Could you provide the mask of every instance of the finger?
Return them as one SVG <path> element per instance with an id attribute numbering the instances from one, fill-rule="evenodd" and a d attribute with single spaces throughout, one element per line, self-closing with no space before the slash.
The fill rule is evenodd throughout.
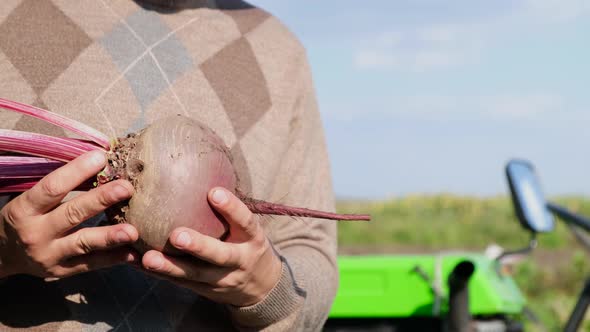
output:
<path id="1" fill-rule="evenodd" d="M 54 272 L 55 276 L 64 277 L 90 271 L 109 267 L 126 263 L 133 264 L 140 262 L 140 256 L 138 253 L 126 248 L 121 248 L 116 250 L 105 252 L 97 252 L 86 255 L 75 257 L 68 260 L 61 264 Z"/>
<path id="2" fill-rule="evenodd" d="M 60 235 L 64 233 L 88 219 L 100 213 L 114 204 L 124 200 L 130 198 L 133 192 L 133 187 L 128 181 L 122 180 L 117 180 L 112 182 L 108 183 L 81 195 L 59 206 L 59 207 L 47 214 L 49 221 L 53 228 L 52 231 L 55 235 Z"/>
<path id="3" fill-rule="evenodd" d="M 227 267 L 240 267 L 242 258 L 239 249 L 236 244 L 224 242 L 212 237 L 204 235 L 192 229 L 182 227 L 174 230 L 169 237 L 170 243 L 175 247 L 195 257 L 215 265 Z"/>
<path id="4" fill-rule="evenodd" d="M 67 194 L 88 179 L 100 172 L 106 163 L 106 157 L 104 151 L 92 151 L 82 155 L 54 171 L 46 176 L 34 186 L 20 196 L 26 209 L 31 214 L 43 214 L 57 206 Z"/>
<path id="5" fill-rule="evenodd" d="M 209 193 L 208 197 L 210 202 L 213 206 L 224 218 L 230 226 L 230 236 L 239 241 L 246 241 L 255 237 L 258 232 L 258 224 L 255 220 L 254 216 L 244 203 L 233 194 L 226 189 L 217 187 L 212 189 Z"/>
<path id="6" fill-rule="evenodd" d="M 119 225 L 96 227 L 90 227 L 81 229 L 61 239 L 55 240 L 54 245 L 61 255 L 61 257 L 71 257 L 89 254 L 95 251 L 108 249 L 117 247 L 135 242 L 138 238 L 138 232 L 134 226 L 127 224 L 119 224 Z"/>
<path id="7" fill-rule="evenodd" d="M 230 268 L 222 268 L 209 264 L 192 260 L 190 261 L 185 259 L 166 256 L 156 250 L 152 250 L 143 255 L 142 261 L 142 265 L 147 269 L 151 271 L 171 277 L 176 278 L 215 285 L 234 270 Z"/>

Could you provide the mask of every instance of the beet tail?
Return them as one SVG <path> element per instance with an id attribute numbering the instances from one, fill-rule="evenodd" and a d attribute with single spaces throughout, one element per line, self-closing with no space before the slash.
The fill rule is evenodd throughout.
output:
<path id="1" fill-rule="evenodd" d="M 249 198 L 242 199 L 246 205 L 252 212 L 257 214 L 276 215 L 302 217 L 335 220 L 341 220 L 370 221 L 372 216 L 364 214 L 341 214 L 310 209 L 290 206 Z"/>

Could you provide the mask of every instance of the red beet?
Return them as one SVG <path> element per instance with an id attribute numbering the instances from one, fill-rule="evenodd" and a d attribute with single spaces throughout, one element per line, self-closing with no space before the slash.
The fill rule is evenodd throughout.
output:
<path id="1" fill-rule="evenodd" d="M 351 220 L 355 219 L 368 220 L 368 216 L 360 215 L 343 215 L 286 206 L 266 202 L 243 196 L 240 192 L 238 179 L 234 168 L 229 150 L 220 137 L 205 125 L 197 121 L 181 116 L 173 116 L 156 122 L 139 133 L 120 140 L 119 144 L 109 153 L 110 167 L 106 173 L 109 180 L 116 178 L 128 179 L 134 185 L 135 193 L 126 205 L 119 205 L 108 211 L 110 218 L 117 222 L 124 222 L 134 225 L 140 234 L 140 243 L 137 248 L 142 251 L 152 248 L 170 253 L 174 252 L 167 243 L 170 232 L 177 227 L 184 226 L 216 238 L 222 238 L 228 229 L 226 222 L 216 214 L 208 203 L 207 196 L 210 189 L 217 186 L 223 187 L 231 191 L 243 200 L 254 213 Z"/>
<path id="2" fill-rule="evenodd" d="M 240 192 L 239 183 L 228 149 L 220 137 L 204 124 L 182 116 L 174 116 L 156 122 L 138 133 L 119 140 L 114 146 L 110 144 L 109 137 L 86 125 L 40 108 L 0 98 L 0 107 L 24 114 L 78 133 L 87 140 L 54 137 L 11 130 L 0 130 L 0 150 L 33 156 L 38 158 L 0 156 L 0 192 L 22 192 L 32 187 L 44 175 L 56 167 L 54 160 L 66 162 L 87 151 L 97 149 L 107 152 L 110 164 L 98 176 L 98 184 L 119 178 L 128 179 L 133 185 L 136 191 L 130 200 L 106 210 L 111 221 L 130 223 L 138 229 L 140 238 L 138 249 L 142 251 L 152 248 L 171 253 L 175 251 L 166 243 L 170 233 L 174 228 L 182 226 L 189 227 L 209 236 L 221 238 L 228 232 L 227 224 L 208 204 L 207 195 L 210 189 L 217 186 L 223 187 L 231 191 L 241 199 L 253 213 L 345 220 L 371 220 L 369 215 L 344 215 L 276 204 L 247 197 Z M 88 189 L 85 184 L 79 189 Z"/>

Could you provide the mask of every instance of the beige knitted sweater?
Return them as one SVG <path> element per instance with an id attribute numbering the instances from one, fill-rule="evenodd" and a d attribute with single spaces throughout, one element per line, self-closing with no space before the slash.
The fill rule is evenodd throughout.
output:
<path id="1" fill-rule="evenodd" d="M 256 198 L 333 211 L 334 205 L 326 147 L 305 52 L 294 36 L 276 19 L 265 12 L 238 1 L 149 0 L 153 5 L 130 0 L 1 0 L 0 8 L 0 96 L 10 99 L 39 106 L 84 122 L 107 134 L 121 136 L 169 114 L 181 113 L 208 123 L 231 148 L 243 189 Z M 280 281 L 263 301 L 249 307 L 233 307 L 216 304 L 169 283 L 153 279 L 130 267 L 122 266 L 49 282 L 28 276 L 15 276 L 0 281 L 0 330 L 29 329 L 36 331 L 142 331 L 190 330 L 222 331 L 235 329 L 280 331 L 293 330 L 318 331 L 325 320 L 337 288 L 336 249 L 336 225 L 332 222 L 283 218 L 265 220 L 265 230 L 283 258 L 283 271 Z M 33 119 L 0 110 L 0 128 L 34 131 L 56 135 L 73 135 Z"/>

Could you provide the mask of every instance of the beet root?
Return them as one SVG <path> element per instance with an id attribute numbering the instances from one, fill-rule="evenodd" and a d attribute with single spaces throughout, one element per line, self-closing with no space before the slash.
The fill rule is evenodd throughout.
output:
<path id="1" fill-rule="evenodd" d="M 172 116 L 156 122 L 136 134 L 120 139 L 118 144 L 109 153 L 109 165 L 98 182 L 103 182 L 119 178 L 128 179 L 133 185 L 136 191 L 130 200 L 106 210 L 111 221 L 128 223 L 136 226 L 140 239 L 135 247 L 142 252 L 152 248 L 170 254 L 178 253 L 168 242 L 169 235 L 173 229 L 183 226 L 193 229 L 203 234 L 217 238 L 223 238 L 228 231 L 228 225 L 210 206 L 207 199 L 208 191 L 214 187 L 223 187 L 231 191 L 243 200 L 253 213 L 269 214 L 347 220 L 370 220 L 368 215 L 344 215 L 285 206 L 242 196 L 239 190 L 239 182 L 234 168 L 229 150 L 219 136 L 204 124 L 182 116 Z"/>

